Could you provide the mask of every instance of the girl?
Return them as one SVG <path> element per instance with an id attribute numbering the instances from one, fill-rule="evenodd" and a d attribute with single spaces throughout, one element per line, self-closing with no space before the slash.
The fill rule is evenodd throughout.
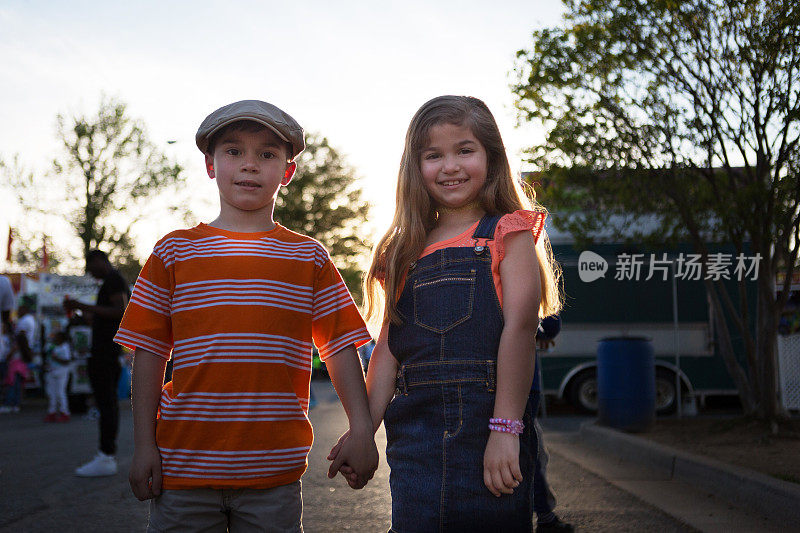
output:
<path id="1" fill-rule="evenodd" d="M 45 379 L 47 396 L 49 400 L 48 413 L 45 418 L 45 422 L 68 422 L 70 417 L 67 394 L 67 388 L 70 371 L 70 365 L 72 358 L 69 337 L 66 332 L 60 330 L 53 333 L 53 345 L 49 354 L 48 363 L 48 369 Z"/>
<path id="2" fill-rule="evenodd" d="M 382 315 L 382 328 L 368 369 L 367 386 L 375 430 L 385 421 L 392 502 L 392 532 L 471 531 L 532 531 L 532 475 L 536 449 L 529 398 L 535 362 L 535 336 L 540 318 L 559 312 L 561 305 L 556 269 L 543 227 L 545 212 L 541 207 L 534 211 L 511 172 L 499 130 L 487 106 L 476 98 L 444 95 L 427 102 L 417 112 L 408 128 L 397 188 L 397 209 L 391 227 L 377 245 L 365 283 L 368 316 Z M 349 469 L 334 462 L 331 470 L 339 469 L 356 489 L 364 484 Z M 385 293 L 385 310 L 379 314 L 380 292 Z M 329 457 L 336 458 L 336 446 Z"/>

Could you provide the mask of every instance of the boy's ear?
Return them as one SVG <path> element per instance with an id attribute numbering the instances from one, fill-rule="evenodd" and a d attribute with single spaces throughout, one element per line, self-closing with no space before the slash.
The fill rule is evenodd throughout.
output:
<path id="1" fill-rule="evenodd" d="M 205 164 L 208 175 L 210 179 L 215 179 L 215 173 L 213 163 L 213 157 L 207 154 L 205 156 Z"/>
<path id="2" fill-rule="evenodd" d="M 283 178 L 281 181 L 281 185 L 284 186 L 288 185 L 291 181 L 295 173 L 297 167 L 296 162 L 293 161 L 288 164 Z"/>

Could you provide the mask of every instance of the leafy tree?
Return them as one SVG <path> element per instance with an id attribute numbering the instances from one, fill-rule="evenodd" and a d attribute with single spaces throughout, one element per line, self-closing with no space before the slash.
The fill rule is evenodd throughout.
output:
<path id="1" fill-rule="evenodd" d="M 368 216 L 369 203 L 361 198 L 361 189 L 357 187 L 355 172 L 329 143 L 326 138 L 317 134 L 306 134 L 306 149 L 297 158 L 298 170 L 292 182 L 282 191 L 276 202 L 276 218 L 286 227 L 317 239 L 328 249 L 345 282 L 358 302 L 361 297 L 361 275 L 363 271 L 362 263 L 369 250 L 369 244 L 364 239 L 362 228 Z"/>
<path id="2" fill-rule="evenodd" d="M 714 309 L 722 355 L 738 388 L 746 412 L 774 421 L 780 414 L 776 382 L 777 326 L 800 248 L 800 4 L 792 0 L 565 0 L 566 12 L 563 26 L 534 31 L 532 48 L 517 52 L 515 95 L 521 119 L 540 121 L 547 130 L 545 141 L 529 150 L 530 160 L 541 168 L 548 185 L 544 192 L 546 205 L 566 216 L 566 228 L 584 242 L 595 230 L 613 223 L 618 236 L 628 232 L 654 243 L 688 239 L 699 253 L 706 254 L 706 242 L 717 239 L 733 243 L 740 254 L 748 243 L 762 258 L 757 285 L 758 326 L 755 335 L 748 327 L 748 304 L 743 282 L 736 296 L 728 294 L 721 282 L 704 281 Z M 744 367 L 733 356 L 729 323 L 741 332 L 748 362 Z M 777 272 L 786 272 L 786 282 L 775 288 Z"/>
<path id="3" fill-rule="evenodd" d="M 176 213 L 186 213 L 173 197 L 172 204 L 154 206 L 153 196 L 176 188 L 184 179 L 182 166 L 168 160 L 148 139 L 142 122 L 129 116 L 125 104 L 104 98 L 95 115 L 68 117 L 58 114 L 57 131 L 65 153 L 53 162 L 54 175 L 48 178 L 48 187 L 43 187 L 41 180 L 35 180 L 33 173 L 23 171 L 18 165 L 4 167 L 11 186 L 26 211 L 56 218 L 61 222 L 65 218 L 81 241 L 84 255 L 94 248 L 105 249 L 124 273 L 135 278 L 140 266 L 135 254 L 131 231 L 133 225 L 147 215 L 154 216 L 154 209 Z"/>

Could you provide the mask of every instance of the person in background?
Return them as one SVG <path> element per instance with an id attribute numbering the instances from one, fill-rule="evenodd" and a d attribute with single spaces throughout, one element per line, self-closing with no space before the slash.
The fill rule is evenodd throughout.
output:
<path id="1" fill-rule="evenodd" d="M 53 343 L 48 351 L 47 363 L 47 371 L 45 377 L 45 386 L 49 402 L 48 413 L 45 418 L 45 422 L 66 422 L 70 420 L 70 414 L 67 397 L 67 388 L 72 357 L 69 337 L 66 332 L 60 330 L 53 333 Z"/>
<path id="2" fill-rule="evenodd" d="M 20 349 L 22 353 L 30 352 L 32 357 L 35 344 L 36 330 L 36 321 L 28 304 L 22 303 L 18 306 L 17 313 L 18 317 L 14 327 L 14 331 Z M 21 336 L 25 338 L 18 338 Z"/>
<path id="3" fill-rule="evenodd" d="M 1 385 L 5 377 L 8 360 L 11 348 L 11 338 L 13 330 L 13 326 L 11 320 L 11 313 L 14 309 L 14 295 L 12 286 L 10 280 L 5 275 L 0 275 L 0 383 Z"/>
<path id="4" fill-rule="evenodd" d="M 14 309 L 14 303 L 15 305 L 13 288 L 8 277 L 4 275 L 0 275 L 0 318 L 3 324 L 11 324 L 11 313 Z"/>
<path id="5" fill-rule="evenodd" d="M 359 356 L 365 373 L 367 372 L 370 359 L 376 343 L 375 339 L 371 339 L 368 343 L 361 346 L 358 350 Z"/>
<path id="6" fill-rule="evenodd" d="M 537 418 L 542 397 L 541 386 L 541 372 L 540 359 L 537 353 L 535 374 L 530 396 L 531 405 L 534 416 L 534 424 L 538 445 L 538 451 L 533 472 L 534 485 L 533 490 L 533 507 L 537 517 L 536 533 L 569 533 L 575 530 L 572 525 L 561 521 L 554 511 L 556 504 L 555 496 L 548 483 L 546 476 L 546 468 L 549 461 L 549 455 L 543 441 L 543 433 Z M 561 319 L 557 314 L 543 318 L 537 330 L 536 337 L 537 351 L 549 349 L 554 343 L 554 339 L 561 330 Z"/>
<path id="7" fill-rule="evenodd" d="M 15 335 L 11 337 L 6 376 L 3 382 L 5 389 L 4 403 L 0 407 L 0 413 L 16 413 L 20 412 L 21 405 L 25 381 L 30 377 L 30 373 L 27 363 L 30 363 L 30 351 L 23 348 L 20 344 L 20 338 L 25 344 L 24 335 Z"/>
<path id="8" fill-rule="evenodd" d="M 11 336 L 13 332 L 13 326 L 11 320 L 11 313 L 14 309 L 15 303 L 13 288 L 8 277 L 4 275 L 0 275 L 0 333 L 0 367 L 0 384 L 2 384 L 5 377 L 9 354 L 11 349 Z"/>
<path id="9" fill-rule="evenodd" d="M 119 420 L 117 385 L 121 371 L 120 359 L 121 347 L 113 341 L 126 307 L 130 295 L 128 284 L 111 264 L 106 254 L 99 250 L 93 250 L 88 253 L 86 260 L 86 269 L 94 278 L 103 281 L 98 293 L 96 306 L 66 298 L 63 305 L 67 311 L 81 310 L 84 314 L 89 314 L 92 331 L 92 343 L 87 368 L 96 406 L 99 412 L 99 451 L 93 459 L 75 470 L 75 474 L 82 477 L 92 477 L 114 475 L 118 469 L 115 457 Z"/>

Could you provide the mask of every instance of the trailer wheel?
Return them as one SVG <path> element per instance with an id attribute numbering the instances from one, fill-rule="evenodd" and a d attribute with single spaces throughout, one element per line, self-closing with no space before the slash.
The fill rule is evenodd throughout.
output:
<path id="1" fill-rule="evenodd" d="M 670 370 L 660 367 L 656 369 L 655 389 L 656 401 L 656 414 L 660 416 L 673 414 L 677 408 L 677 397 L 675 383 L 676 374 Z M 682 393 L 686 390 L 682 384 Z"/>
<path id="2" fill-rule="evenodd" d="M 598 409 L 597 382 L 597 378 L 596 369 L 592 368 L 580 373 L 571 381 L 569 399 L 571 404 L 583 413 L 596 413 Z"/>

